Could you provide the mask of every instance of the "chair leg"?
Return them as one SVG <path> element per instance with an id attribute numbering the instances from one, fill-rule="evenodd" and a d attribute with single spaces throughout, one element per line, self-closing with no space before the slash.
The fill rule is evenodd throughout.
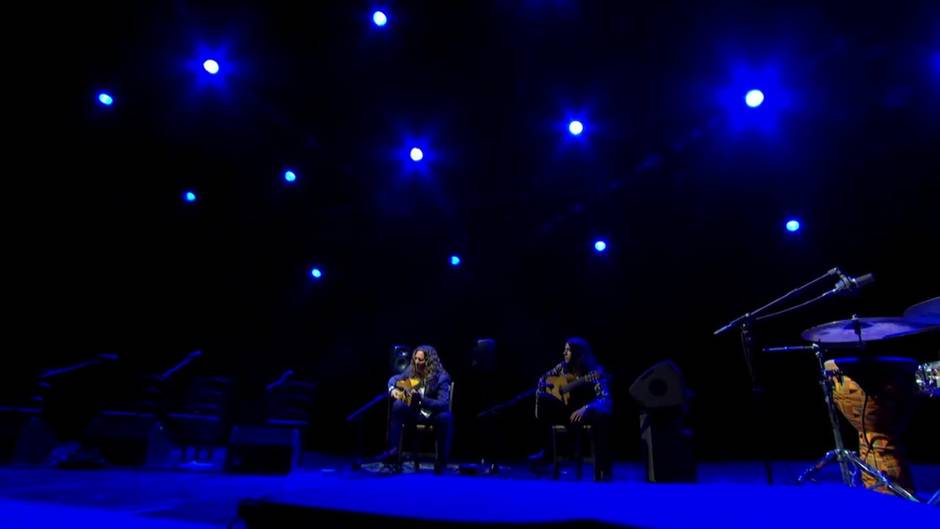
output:
<path id="1" fill-rule="evenodd" d="M 584 434 L 584 428 L 579 428 L 575 435 L 575 444 L 576 472 L 577 480 L 581 481 L 583 474 L 583 447 L 582 438 Z"/>
<path id="2" fill-rule="evenodd" d="M 444 472 L 445 468 L 441 466 L 440 461 L 441 461 L 440 444 L 438 442 L 435 433 L 434 450 L 434 461 L 433 466 L 435 474 L 440 474 Z"/>
<path id="3" fill-rule="evenodd" d="M 416 473 L 420 471 L 420 444 L 419 433 L 416 428 L 413 432 L 412 445 L 412 461 L 414 469 Z"/>
<path id="4" fill-rule="evenodd" d="M 558 443 L 558 433 L 553 427 L 552 432 L 552 450 L 553 472 L 553 479 L 558 480 L 560 476 L 560 465 Z"/>
<path id="5" fill-rule="evenodd" d="M 600 469 L 598 465 L 597 446 L 596 439 L 596 435 L 592 427 L 590 435 L 591 451 L 593 463 L 594 473 L 594 481 L 600 481 Z"/>
<path id="6" fill-rule="evenodd" d="M 400 430 L 398 442 L 397 463 L 398 468 L 400 469 L 402 465 L 403 460 L 404 446 L 405 428 L 403 426 Z"/>
<path id="7" fill-rule="evenodd" d="M 403 427 L 399 443 L 399 465 L 406 461 L 405 454 L 406 443 L 409 449 L 407 452 L 408 456 L 407 460 L 411 461 L 415 472 L 420 471 L 419 450 L 419 432 L 416 426 L 414 425 L 407 428 Z M 406 436 L 410 433 L 410 443 L 405 442 Z"/>
<path id="8" fill-rule="evenodd" d="M 418 431 L 418 427 L 416 425 L 414 431 L 414 436 L 411 441 L 411 461 L 415 468 L 415 472 L 421 471 L 421 432 Z"/>

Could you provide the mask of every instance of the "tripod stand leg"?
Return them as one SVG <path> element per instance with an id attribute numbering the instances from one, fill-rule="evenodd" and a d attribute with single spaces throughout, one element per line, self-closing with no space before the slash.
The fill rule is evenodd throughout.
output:
<path id="1" fill-rule="evenodd" d="M 866 473 L 875 478 L 877 482 L 874 488 L 883 486 L 898 496 L 916 502 L 920 502 L 917 498 L 903 487 L 894 482 L 882 472 L 863 461 L 856 453 L 843 449 L 837 449 L 828 452 L 823 458 L 814 465 L 805 470 L 797 479 L 797 484 L 802 484 L 807 481 L 811 481 L 814 476 L 827 465 L 835 461 L 845 468 L 850 467 L 854 470 Z M 851 487 L 854 483 L 854 472 L 849 472 L 850 479 L 845 483 Z"/>
<path id="2" fill-rule="evenodd" d="M 928 500 L 927 504 L 933 506 L 940 506 L 940 490 L 939 490 Z"/>
<path id="3" fill-rule="evenodd" d="M 916 502 L 920 501 L 904 488 L 893 481 L 882 472 L 863 461 L 859 456 L 852 452 L 846 452 L 843 457 L 857 468 L 875 478 L 877 482 L 872 488 L 876 488 L 879 486 L 883 486 L 898 496 Z"/>
<path id="4" fill-rule="evenodd" d="M 839 459 L 839 450 L 831 450 L 825 454 L 825 456 L 816 463 L 802 472 L 797 480 L 797 484 L 802 484 L 808 481 L 812 481 L 816 474 L 829 464 Z"/>

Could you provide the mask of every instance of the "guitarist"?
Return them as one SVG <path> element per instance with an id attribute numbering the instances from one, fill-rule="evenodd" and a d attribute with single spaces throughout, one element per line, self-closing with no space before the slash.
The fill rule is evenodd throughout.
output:
<path id="1" fill-rule="evenodd" d="M 442 365 L 436 349 L 429 345 L 421 345 L 413 351 L 409 365 L 401 374 L 390 377 L 388 384 L 389 397 L 393 399 L 391 411 L 388 440 L 388 450 L 377 458 L 388 463 L 398 458 L 399 439 L 403 428 L 411 428 L 418 422 L 432 424 L 438 447 L 438 459 L 435 463 L 435 472 L 439 474 L 445 469 L 451 448 L 453 421 L 450 409 L 451 378 Z"/>
<path id="2" fill-rule="evenodd" d="M 543 449 L 529 457 L 534 466 L 550 464 L 551 426 L 562 424 L 572 429 L 588 423 L 592 426 L 596 449 L 595 460 L 602 480 L 610 480 L 612 463 L 609 448 L 609 431 L 612 412 L 612 399 L 609 387 L 609 376 L 596 359 L 589 344 L 585 339 L 575 337 L 567 340 L 563 352 L 563 361 L 540 377 L 536 397 L 536 417 L 543 434 Z"/>

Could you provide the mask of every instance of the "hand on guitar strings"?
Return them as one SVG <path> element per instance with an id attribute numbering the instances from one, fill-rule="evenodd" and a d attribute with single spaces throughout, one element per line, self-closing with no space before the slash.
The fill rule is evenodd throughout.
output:
<path id="1" fill-rule="evenodd" d="M 586 414 L 587 410 L 587 406 L 583 406 L 575 410 L 570 416 L 570 421 L 573 423 L 580 423 Z"/>

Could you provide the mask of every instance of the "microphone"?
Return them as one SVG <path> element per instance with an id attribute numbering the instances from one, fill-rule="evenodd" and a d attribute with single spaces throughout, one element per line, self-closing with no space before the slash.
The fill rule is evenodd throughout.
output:
<path id="1" fill-rule="evenodd" d="M 840 278 L 831 291 L 831 293 L 847 292 L 854 292 L 874 282 L 874 275 L 870 273 L 855 278 L 845 275 L 841 270 L 837 270 L 837 274 Z"/>

